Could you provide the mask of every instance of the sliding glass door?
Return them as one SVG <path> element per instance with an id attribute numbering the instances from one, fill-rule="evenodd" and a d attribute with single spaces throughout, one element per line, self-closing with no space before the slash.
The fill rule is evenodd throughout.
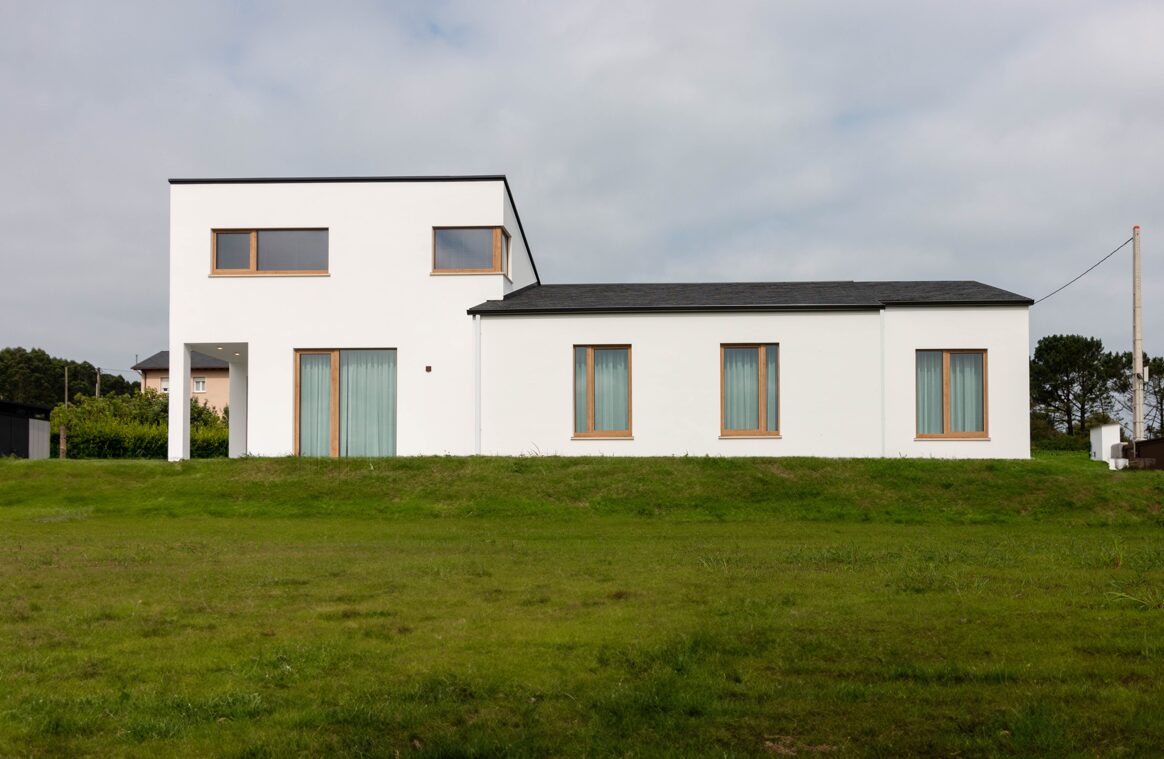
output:
<path id="1" fill-rule="evenodd" d="M 383 457 L 396 455 L 396 414 L 397 380 L 396 351 L 389 349 L 297 351 L 296 451 L 301 456 Z"/>

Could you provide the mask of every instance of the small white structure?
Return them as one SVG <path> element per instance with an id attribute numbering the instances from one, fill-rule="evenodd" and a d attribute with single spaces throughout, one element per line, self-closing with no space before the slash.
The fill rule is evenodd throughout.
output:
<path id="1" fill-rule="evenodd" d="M 188 383 L 191 350 L 222 358 L 230 364 L 231 454 L 361 456 L 440 454 L 668 455 L 1019 458 L 1029 457 L 1028 298 L 975 282 L 838 282 L 581 285 L 542 285 L 507 180 L 503 176 L 400 178 L 171 180 L 170 378 Z M 189 404 L 171 401 L 170 459 L 189 456 Z M 171 399 L 185 399 L 190 388 L 174 386 Z"/>
<path id="2" fill-rule="evenodd" d="M 1092 460 L 1106 462 L 1111 470 L 1123 469 L 1128 466 L 1128 459 L 1123 457 L 1123 445 L 1120 439 L 1120 426 L 1115 424 L 1094 425 L 1090 430 L 1090 456 Z"/>

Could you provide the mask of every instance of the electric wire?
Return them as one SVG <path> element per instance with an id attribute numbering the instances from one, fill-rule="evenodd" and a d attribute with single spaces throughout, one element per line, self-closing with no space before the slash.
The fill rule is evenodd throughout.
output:
<path id="1" fill-rule="evenodd" d="M 1129 238 L 1078 276 L 1059 288 L 1037 300 L 1031 305 L 1036 305 L 1049 298 L 1070 286 L 1099 266 L 1132 241 L 1134 237 Z"/>

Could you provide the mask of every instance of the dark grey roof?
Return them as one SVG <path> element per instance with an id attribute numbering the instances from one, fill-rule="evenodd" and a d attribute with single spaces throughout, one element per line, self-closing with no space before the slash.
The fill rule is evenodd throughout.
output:
<path id="1" fill-rule="evenodd" d="M 228 362 L 192 350 L 191 355 L 191 369 L 225 369 L 229 367 Z M 169 351 L 160 351 L 134 365 L 132 370 L 156 370 L 169 368 Z"/>
<path id="2" fill-rule="evenodd" d="M 30 404 L 19 402 L 0 400 L 0 415 L 18 418 L 48 419 L 49 415 L 52 410 L 50 407 L 37 404 Z"/>
<path id="3" fill-rule="evenodd" d="M 511 293 L 502 300 L 487 301 L 469 309 L 468 313 L 487 315 L 588 312 L 690 311 L 875 310 L 888 306 L 987 305 L 1030 306 L 1033 302 L 1030 298 L 974 281 L 904 281 L 872 282 L 833 281 L 828 282 L 720 283 L 680 283 L 533 285 Z"/>

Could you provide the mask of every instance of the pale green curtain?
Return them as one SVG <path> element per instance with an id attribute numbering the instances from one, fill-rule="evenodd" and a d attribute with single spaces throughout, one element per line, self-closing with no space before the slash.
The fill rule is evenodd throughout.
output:
<path id="1" fill-rule="evenodd" d="M 943 364 L 941 351 L 918 351 L 916 370 L 916 413 L 918 434 L 943 434 Z"/>
<path id="2" fill-rule="evenodd" d="M 396 350 L 342 350 L 340 354 L 340 455 L 355 457 L 383 457 L 395 455 L 396 425 Z"/>
<path id="3" fill-rule="evenodd" d="M 778 345 L 770 344 L 765 348 L 766 360 L 766 430 L 770 432 L 778 431 Z"/>
<path id="4" fill-rule="evenodd" d="M 574 403 L 575 433 L 587 433 L 587 347 L 574 347 L 574 380 L 575 398 Z"/>
<path id="5" fill-rule="evenodd" d="M 594 349 L 594 431 L 625 431 L 629 429 L 629 356 L 627 348 L 620 349 Z"/>
<path id="6" fill-rule="evenodd" d="M 951 428 L 953 432 L 984 432 L 984 398 L 983 355 L 979 353 L 950 353 Z"/>
<path id="7" fill-rule="evenodd" d="M 330 456 L 330 446 L 331 418 L 330 411 L 331 387 L 331 358 L 329 354 L 302 354 L 298 357 L 300 361 L 299 434 L 299 451 L 301 456 Z"/>
<path id="8" fill-rule="evenodd" d="M 757 430 L 759 426 L 759 348 L 724 348 L 724 429 L 729 430 Z"/>

